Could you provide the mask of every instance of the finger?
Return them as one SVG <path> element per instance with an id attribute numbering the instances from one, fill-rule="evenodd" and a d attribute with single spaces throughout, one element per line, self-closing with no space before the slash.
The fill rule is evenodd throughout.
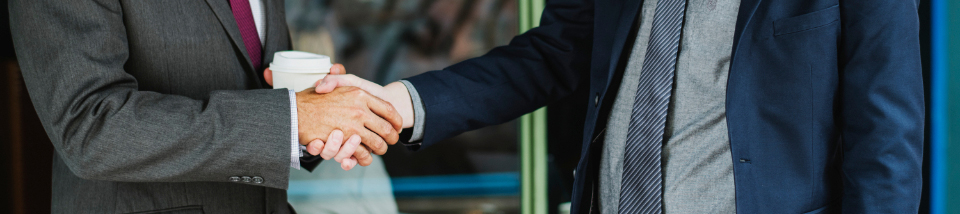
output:
<path id="1" fill-rule="evenodd" d="M 342 160 L 350 158 L 354 153 L 357 148 L 360 144 L 361 143 L 361 139 L 358 135 L 354 134 L 347 140 L 341 148 L 340 150 L 334 158 L 335 161 L 342 163 Z"/>
<path id="2" fill-rule="evenodd" d="M 385 154 L 387 150 L 387 145 L 385 141 L 381 137 L 375 133 L 367 129 L 363 129 L 357 133 L 362 140 L 363 145 L 370 149 L 374 154 L 381 155 Z"/>
<path id="3" fill-rule="evenodd" d="M 336 63 L 338 64 L 334 64 L 330 69 L 330 74 L 335 75 L 339 75 L 346 74 L 346 72 L 345 68 L 342 64 Z"/>
<path id="4" fill-rule="evenodd" d="M 397 112 L 393 105 L 388 102 L 376 97 L 372 97 L 369 99 L 367 99 L 367 105 L 370 110 L 381 118 L 390 123 L 395 131 L 399 132 L 402 128 L 403 123 L 401 115 Z M 392 145 L 397 141 L 395 140 L 391 141 L 387 141 Z M 399 137 L 395 138 L 399 140 Z"/>
<path id="5" fill-rule="evenodd" d="M 341 167 L 346 171 L 348 171 L 353 168 L 357 165 L 357 161 L 356 158 L 351 156 L 350 158 L 342 160 L 344 161 L 342 162 L 341 163 Z"/>
<path id="6" fill-rule="evenodd" d="M 358 164 L 362 166 L 369 166 L 373 161 L 373 157 L 370 152 L 366 146 L 361 146 L 357 148 L 357 149 L 354 153 L 354 157 Z"/>
<path id="7" fill-rule="evenodd" d="M 324 143 L 323 141 L 319 139 L 316 139 L 312 141 L 306 146 L 307 148 L 307 152 L 312 155 L 315 156 L 319 154 L 322 150 L 324 147 Z"/>
<path id="8" fill-rule="evenodd" d="M 327 138 L 327 143 L 324 148 L 320 154 L 324 160 L 329 160 L 334 157 L 339 151 L 343 141 L 343 132 L 339 130 L 335 130 L 330 133 L 330 137 Z"/>
<path id="9" fill-rule="evenodd" d="M 273 86 L 272 81 L 272 70 L 271 70 L 268 68 L 264 70 L 264 78 L 267 83 L 271 86 Z"/>
<path id="10" fill-rule="evenodd" d="M 399 139 L 399 133 L 396 126 L 390 122 L 376 114 L 369 112 L 364 118 L 364 126 L 371 131 L 375 132 L 378 135 L 389 145 L 395 144 Z"/>
<path id="11" fill-rule="evenodd" d="M 318 93 L 328 93 L 332 91 L 338 87 L 349 86 L 358 87 L 364 90 L 370 91 L 376 88 L 373 87 L 381 87 L 374 83 L 350 74 L 344 74 L 342 75 L 327 75 L 322 79 L 316 83 L 316 87 L 315 91 Z"/>
<path id="12" fill-rule="evenodd" d="M 351 84 L 355 81 L 351 81 L 349 75 L 336 75 L 330 74 L 332 75 L 327 75 L 322 79 L 318 81 L 315 85 L 315 91 L 322 94 L 331 92 L 338 87 L 343 86 L 352 86 L 356 87 L 359 85 L 355 85 Z"/>

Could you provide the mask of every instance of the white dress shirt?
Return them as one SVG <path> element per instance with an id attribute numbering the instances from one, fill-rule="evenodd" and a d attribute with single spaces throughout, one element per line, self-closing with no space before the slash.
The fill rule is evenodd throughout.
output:
<path id="1" fill-rule="evenodd" d="M 298 123 L 295 92 L 292 90 L 288 90 L 291 109 L 291 162 L 290 167 L 300 170 L 300 166 L 299 159 L 302 155 L 302 149 L 306 149 L 298 143 Z M 258 34 L 261 47 L 265 44 L 265 29 L 263 4 L 262 0 L 249 0 L 251 11 Z"/>

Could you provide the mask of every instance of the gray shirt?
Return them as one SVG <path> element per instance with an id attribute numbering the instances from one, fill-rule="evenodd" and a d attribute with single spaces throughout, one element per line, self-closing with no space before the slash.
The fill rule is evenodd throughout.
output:
<path id="1" fill-rule="evenodd" d="M 725 116 L 725 94 L 735 27 L 740 0 L 697 0 L 688 2 L 682 31 L 680 49 L 675 75 L 674 86 L 665 128 L 665 141 L 662 152 L 663 198 L 662 206 L 664 213 L 736 213 L 736 207 L 733 168 Z M 657 0 L 646 0 L 643 4 L 639 18 L 640 26 L 615 102 L 608 121 L 600 171 L 601 213 L 617 213 L 622 175 L 622 165 L 630 117 L 656 8 Z"/>

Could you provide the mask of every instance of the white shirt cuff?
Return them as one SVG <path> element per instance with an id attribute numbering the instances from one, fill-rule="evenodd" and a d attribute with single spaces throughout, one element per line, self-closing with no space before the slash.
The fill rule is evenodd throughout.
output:
<path id="1" fill-rule="evenodd" d="M 294 91 L 288 89 L 290 103 L 291 115 L 291 152 L 290 167 L 299 170 L 300 168 L 300 158 L 302 155 L 302 147 L 306 148 L 299 144 L 298 125 L 297 108 L 296 103 L 296 95 Z"/>

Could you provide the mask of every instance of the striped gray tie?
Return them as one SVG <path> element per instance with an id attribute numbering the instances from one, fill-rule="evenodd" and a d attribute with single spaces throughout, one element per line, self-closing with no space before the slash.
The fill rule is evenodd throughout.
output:
<path id="1" fill-rule="evenodd" d="M 661 179 L 661 150 L 666 119 L 672 88 L 685 5 L 685 0 L 659 0 L 657 6 L 646 54 L 641 70 L 640 80 L 632 112 L 627 139 L 627 146 L 624 157 L 622 180 L 619 204 L 619 213 L 662 213 L 661 206 L 662 183 Z"/>

